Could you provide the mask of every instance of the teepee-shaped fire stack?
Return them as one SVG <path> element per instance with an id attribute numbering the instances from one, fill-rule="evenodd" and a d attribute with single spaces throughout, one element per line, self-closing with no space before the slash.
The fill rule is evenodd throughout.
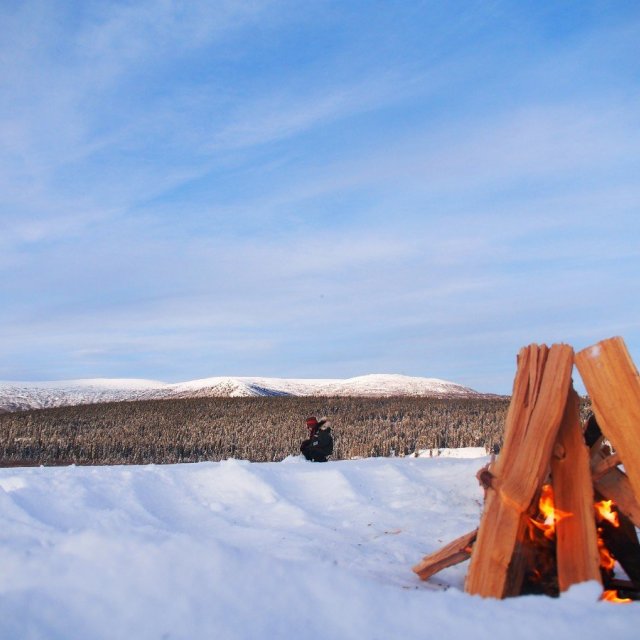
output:
<path id="1" fill-rule="evenodd" d="M 604 598 L 613 599 L 640 598 L 640 548 L 635 527 L 640 527 L 640 377 L 621 338 L 608 339 L 575 354 L 570 345 L 531 345 L 520 350 L 511 402 L 506 421 L 503 446 L 497 459 L 477 474 L 485 492 L 485 504 L 479 528 L 425 558 L 413 569 L 423 580 L 446 567 L 472 557 L 464 587 L 468 593 L 500 598 L 534 592 L 555 595 L 574 584 L 594 579 L 603 585 Z M 578 394 L 573 389 L 571 375 L 575 363 L 590 397 L 594 415 L 584 427 L 580 422 Z M 614 575 L 615 560 L 627 573 L 623 581 Z"/>

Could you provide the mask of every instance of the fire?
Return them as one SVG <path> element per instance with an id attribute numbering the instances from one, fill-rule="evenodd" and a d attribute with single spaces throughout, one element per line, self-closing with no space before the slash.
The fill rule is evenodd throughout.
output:
<path id="1" fill-rule="evenodd" d="M 620 523 L 618 513 L 611 508 L 614 506 L 612 500 L 603 500 L 594 504 L 598 521 L 606 520 L 615 527 L 619 527 Z"/>
<path id="2" fill-rule="evenodd" d="M 527 572 L 527 586 L 533 594 L 542 592 L 551 595 L 557 595 L 557 582 L 553 582 L 557 571 L 555 563 L 556 545 L 556 523 L 574 514 L 557 509 L 554 504 L 554 492 L 551 484 L 544 484 L 541 490 L 536 516 L 529 518 L 528 534 L 532 544 L 533 554 Z M 594 504 L 594 511 L 597 533 L 597 541 L 602 577 L 605 588 L 601 599 L 610 602 L 623 603 L 632 602 L 629 598 L 621 597 L 618 590 L 607 588 L 614 585 L 614 572 L 617 562 L 607 546 L 612 527 L 620 527 L 620 517 L 617 506 L 610 500 L 603 500 Z"/>
<path id="3" fill-rule="evenodd" d="M 619 603 L 629 603 L 633 601 L 628 598 L 619 598 L 617 590 L 605 590 L 601 596 L 601 600 L 610 602 Z"/>
<path id="4" fill-rule="evenodd" d="M 605 544 L 601 536 L 601 530 L 602 529 L 598 528 L 598 536 L 597 540 L 600 557 L 600 563 L 601 567 L 607 571 L 612 571 L 615 566 L 615 561 L 613 557 L 610 553 Z"/>
<path id="5" fill-rule="evenodd" d="M 603 500 L 594 504 L 596 519 L 600 526 L 597 526 L 597 542 L 600 560 L 600 564 L 603 580 L 605 584 L 605 589 L 602 594 L 601 600 L 616 603 L 628 603 L 632 602 L 632 598 L 621 597 L 619 591 L 615 589 L 606 589 L 607 582 L 611 583 L 614 576 L 614 569 L 616 565 L 616 560 L 607 547 L 604 539 L 606 526 L 605 522 L 609 523 L 610 526 L 616 528 L 620 527 L 620 519 L 618 509 L 612 500 Z"/>
<path id="6" fill-rule="evenodd" d="M 546 483 L 542 488 L 538 506 L 541 520 L 539 519 L 530 518 L 531 524 L 542 532 L 547 539 L 554 539 L 556 531 L 556 524 L 561 520 L 572 515 L 570 512 L 564 512 L 554 507 L 554 498 L 552 485 Z M 533 541 L 535 529 L 530 529 L 530 536 Z"/>
<path id="7" fill-rule="evenodd" d="M 620 527 L 620 522 L 618 512 L 614 510 L 615 506 L 612 500 L 602 500 L 594 504 L 596 514 L 596 518 L 599 523 L 608 522 L 614 527 Z M 605 571 L 612 572 L 615 566 L 615 560 L 607 548 L 603 539 L 603 527 L 597 526 L 597 540 L 600 557 L 600 565 Z"/>
<path id="8" fill-rule="evenodd" d="M 607 522 L 612 526 L 616 528 L 620 527 L 620 520 L 616 505 L 610 500 L 603 500 L 594 504 L 597 522 L 603 525 Z M 597 541 L 600 558 L 600 565 L 603 572 L 603 578 L 607 573 L 609 578 L 613 577 L 616 563 L 615 559 L 608 549 L 603 538 L 603 526 L 597 526 Z M 620 597 L 617 590 L 608 589 L 603 592 L 601 599 L 605 601 L 617 603 L 630 603 L 632 599 Z"/>

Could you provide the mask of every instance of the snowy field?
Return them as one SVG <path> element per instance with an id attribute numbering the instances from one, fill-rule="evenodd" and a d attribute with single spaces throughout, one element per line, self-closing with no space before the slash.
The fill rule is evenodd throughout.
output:
<path id="1" fill-rule="evenodd" d="M 482 495 L 474 474 L 487 460 L 473 451 L 451 456 L 357 460 L 314 464 L 297 457 L 266 465 L 239 461 L 162 466 L 27 468 L 0 469 L 0 639 L 223 639 L 232 638 L 367 639 L 532 638 L 637 639 L 640 632 L 640 604 L 622 605 L 598 602 L 595 584 L 581 585 L 559 599 L 531 596 L 504 601 L 486 600 L 462 593 L 466 563 L 438 574 L 431 582 L 421 583 L 410 569 L 423 555 L 478 525 Z"/>

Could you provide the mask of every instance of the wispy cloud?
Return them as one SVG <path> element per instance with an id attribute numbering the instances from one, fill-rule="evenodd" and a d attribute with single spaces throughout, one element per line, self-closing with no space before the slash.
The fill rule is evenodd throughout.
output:
<path id="1" fill-rule="evenodd" d="M 637 266 L 640 137 L 637 116 L 637 11 L 612 10 L 573 21 L 551 9 L 480 2 L 460 11 L 447 2 L 392 8 L 383 4 L 228 2 L 162 3 L 21 3 L 0 8 L 4 29 L 0 50 L 0 264 L 1 377 L 31 376 L 136 375 L 174 379 L 228 373 L 283 375 L 346 375 L 387 370 L 448 377 L 489 390 L 508 390 L 513 353 L 528 339 L 582 339 L 623 327 L 630 347 L 639 349 Z"/>

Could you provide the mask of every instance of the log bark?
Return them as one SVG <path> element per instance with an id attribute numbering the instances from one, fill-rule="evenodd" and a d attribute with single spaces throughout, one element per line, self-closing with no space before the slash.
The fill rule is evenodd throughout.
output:
<path id="1" fill-rule="evenodd" d="M 615 337 L 600 342 L 577 353 L 575 361 L 592 403 L 593 410 L 600 428 L 621 458 L 636 498 L 640 500 L 640 376 L 621 337 Z"/>
<path id="2" fill-rule="evenodd" d="M 469 593 L 498 598 L 518 594 L 520 587 L 517 580 L 509 579 L 509 568 L 522 532 L 522 519 L 548 473 L 552 451 L 565 410 L 570 385 L 573 362 L 573 350 L 569 345 L 557 344 L 550 347 L 533 344 L 520 350 L 512 397 L 506 421 L 504 444 L 496 463 L 492 465 L 491 472 L 494 477 L 486 495 L 485 505 L 464 589 Z"/>
<path id="3" fill-rule="evenodd" d="M 556 525 L 556 550 L 559 591 L 566 591 L 571 585 L 591 580 L 601 581 L 600 563 L 594 514 L 594 496 L 590 469 L 589 452 L 584 440 L 580 423 L 579 410 L 579 399 L 575 391 L 571 388 L 551 463 L 551 469 L 555 508 L 561 512 Z"/>
<path id="4" fill-rule="evenodd" d="M 412 569 L 422 580 L 426 580 L 433 575 L 446 568 L 460 563 L 468 559 L 471 554 L 470 548 L 477 536 L 477 528 L 474 531 L 467 533 L 453 541 L 438 551 L 424 557 L 422 561 Z"/>

